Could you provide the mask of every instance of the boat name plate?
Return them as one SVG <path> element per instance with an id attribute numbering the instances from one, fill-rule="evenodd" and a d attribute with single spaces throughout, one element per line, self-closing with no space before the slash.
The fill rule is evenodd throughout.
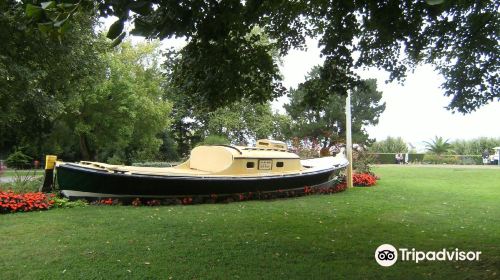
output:
<path id="1" fill-rule="evenodd" d="M 258 169 L 261 170 L 271 170 L 272 168 L 272 160 L 259 160 L 259 164 Z"/>

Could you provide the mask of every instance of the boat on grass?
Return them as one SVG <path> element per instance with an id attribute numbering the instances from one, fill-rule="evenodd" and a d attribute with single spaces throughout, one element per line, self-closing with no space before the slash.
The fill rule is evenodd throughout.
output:
<path id="1" fill-rule="evenodd" d="M 334 157 L 324 157 L 315 159 L 301 160 L 298 155 L 287 151 L 287 145 L 282 142 L 270 140 L 258 140 L 256 147 L 248 147 L 224 145 L 206 146 L 199 146 L 193 149 L 188 160 L 176 166 L 170 167 L 143 167 L 116 165 L 87 161 L 76 163 L 56 162 L 56 180 L 63 195 L 70 198 L 133 198 L 137 197 L 148 198 L 161 198 L 191 196 L 229 195 L 240 193 L 258 193 L 282 191 L 286 191 L 321 185 L 327 185 L 336 179 L 340 170 L 348 165 L 347 159 L 341 154 Z"/>

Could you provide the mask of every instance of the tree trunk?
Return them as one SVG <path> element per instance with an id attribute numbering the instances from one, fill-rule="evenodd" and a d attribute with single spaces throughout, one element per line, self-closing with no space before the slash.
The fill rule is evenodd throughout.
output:
<path id="1" fill-rule="evenodd" d="M 91 156 L 88 145 L 87 139 L 84 135 L 80 135 L 80 149 L 83 161 L 84 160 L 91 160 Z"/>

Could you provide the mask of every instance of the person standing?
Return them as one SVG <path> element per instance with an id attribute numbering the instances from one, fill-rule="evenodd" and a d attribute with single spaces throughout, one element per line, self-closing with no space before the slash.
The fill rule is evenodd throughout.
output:
<path id="1" fill-rule="evenodd" d="M 397 153 L 396 156 L 396 164 L 403 164 L 403 154 L 401 153 Z"/>
<path id="2" fill-rule="evenodd" d="M 488 164 L 489 153 L 488 149 L 485 149 L 482 154 L 483 164 L 484 165 Z"/>

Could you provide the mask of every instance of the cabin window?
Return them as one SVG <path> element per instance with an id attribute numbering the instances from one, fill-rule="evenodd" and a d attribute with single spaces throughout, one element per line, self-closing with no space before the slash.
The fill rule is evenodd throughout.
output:
<path id="1" fill-rule="evenodd" d="M 276 165 L 276 167 L 284 167 L 284 162 L 277 162 Z"/>
<path id="2" fill-rule="evenodd" d="M 254 162 L 247 162 L 246 165 L 247 168 L 254 168 Z"/>

